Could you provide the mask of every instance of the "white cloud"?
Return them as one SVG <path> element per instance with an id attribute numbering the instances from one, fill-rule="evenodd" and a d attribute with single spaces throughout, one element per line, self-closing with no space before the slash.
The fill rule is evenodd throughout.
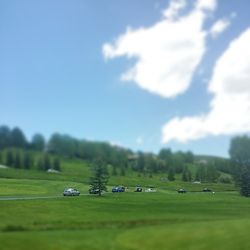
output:
<path id="1" fill-rule="evenodd" d="M 209 11 L 215 10 L 216 6 L 216 0 L 197 0 L 196 4 L 189 14 L 181 16 L 179 12 L 186 6 L 186 0 L 172 0 L 169 6 L 163 13 L 163 19 L 152 26 L 147 28 L 141 28 L 134 30 L 128 28 L 126 32 L 118 37 L 113 43 L 107 43 L 103 45 L 103 54 L 106 59 L 111 59 L 117 57 L 124 56 L 137 59 L 135 65 L 122 75 L 121 79 L 124 81 L 133 81 L 141 88 L 150 92 L 167 98 L 171 98 L 183 93 L 187 90 L 191 82 L 194 73 L 201 61 L 206 49 L 205 43 L 208 32 L 202 28 Z"/>
<path id="2" fill-rule="evenodd" d="M 214 23 L 215 24 L 211 27 L 210 31 L 210 35 L 211 34 L 213 38 L 215 38 L 224 31 L 230 26 L 230 21 L 227 19 L 221 19 Z"/>
<path id="3" fill-rule="evenodd" d="M 162 140 L 164 144 L 172 140 L 176 140 L 182 142 L 193 140 L 205 137 L 209 135 L 227 135 L 250 132 L 250 52 L 249 48 L 250 40 L 250 28 L 242 33 L 239 37 L 232 41 L 229 46 L 219 59 L 218 59 L 214 68 L 212 77 L 209 83 L 209 90 L 214 96 L 210 104 L 210 112 L 197 116 L 180 118 L 178 117 L 174 118 L 163 127 L 162 132 Z"/>
<path id="4" fill-rule="evenodd" d="M 186 0 L 171 0 L 168 8 L 167 9 L 163 11 L 163 16 L 164 16 L 168 19 L 174 19 L 178 17 L 179 15 L 179 11 L 185 8 L 186 6 Z"/>
<path id="5" fill-rule="evenodd" d="M 196 8 L 203 10 L 212 10 L 212 11 L 216 9 L 217 5 L 217 1 L 215 0 L 198 0 L 196 3 Z"/>

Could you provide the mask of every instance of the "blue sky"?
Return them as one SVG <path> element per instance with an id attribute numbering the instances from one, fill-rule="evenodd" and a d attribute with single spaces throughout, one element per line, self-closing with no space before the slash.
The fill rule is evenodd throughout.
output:
<path id="1" fill-rule="evenodd" d="M 202 0 L 192 1 L 178 0 L 174 1 L 140 0 L 129 1 L 121 0 L 98 1 L 62 0 L 24 1 L 12 0 L 0 0 L 0 88 L 1 92 L 0 107 L 0 124 L 5 124 L 11 127 L 19 126 L 30 139 L 35 132 L 40 132 L 48 138 L 54 132 L 66 133 L 79 138 L 102 141 L 107 141 L 137 150 L 157 152 L 161 147 L 170 147 L 174 150 L 191 150 L 197 154 L 227 155 L 230 139 L 234 135 L 250 132 L 250 121 L 244 117 L 250 116 L 250 69 L 248 53 L 250 19 L 249 14 L 250 2 L 246 0 Z"/>

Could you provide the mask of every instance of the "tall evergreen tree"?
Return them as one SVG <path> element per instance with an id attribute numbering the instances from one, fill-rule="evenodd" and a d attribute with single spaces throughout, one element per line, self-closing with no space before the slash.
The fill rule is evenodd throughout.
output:
<path id="1" fill-rule="evenodd" d="M 188 171 L 186 166 L 185 166 L 182 173 L 182 181 L 187 182 L 188 180 Z"/>
<path id="2" fill-rule="evenodd" d="M 102 192 L 103 191 L 107 191 L 107 187 L 106 186 L 108 182 L 108 173 L 106 165 L 105 166 L 102 160 L 96 160 L 93 165 L 92 168 L 92 175 L 90 178 L 90 183 L 91 189 L 98 190 L 98 195 L 101 196 Z"/>
<path id="3" fill-rule="evenodd" d="M 250 172 L 248 168 L 246 167 L 242 167 L 241 171 L 240 188 L 240 192 L 242 196 L 250 197 Z"/>
<path id="4" fill-rule="evenodd" d="M 51 168 L 51 162 L 50 158 L 48 154 L 46 154 L 44 155 L 43 164 L 43 169 L 46 171 Z"/>
<path id="5" fill-rule="evenodd" d="M 112 176 L 117 176 L 117 167 L 114 165 L 112 165 Z"/>
<path id="6" fill-rule="evenodd" d="M 120 176 L 125 176 L 126 175 L 125 168 L 126 167 L 121 167 L 120 170 Z"/>
<path id="7" fill-rule="evenodd" d="M 188 181 L 191 182 L 192 180 L 192 171 L 191 173 L 190 169 L 188 169 L 187 172 Z"/>
<path id="8" fill-rule="evenodd" d="M 231 158 L 231 160 L 235 167 L 235 178 L 237 183 L 240 187 L 240 191 L 241 195 L 248 197 L 250 197 L 250 138 L 247 136 L 239 136 L 235 137 L 231 140 L 229 153 Z"/>
<path id="9" fill-rule="evenodd" d="M 12 167 L 14 163 L 14 159 L 13 152 L 10 150 L 8 150 L 6 154 L 6 158 L 5 162 L 6 166 L 11 167 Z"/>
<path id="10" fill-rule="evenodd" d="M 144 173 L 144 169 L 145 165 L 144 167 L 145 163 L 144 154 L 141 152 L 139 152 L 138 155 L 137 164 L 137 168 L 136 166 L 137 170 L 141 173 Z"/>
<path id="11" fill-rule="evenodd" d="M 175 172 L 173 167 L 170 167 L 168 171 L 168 180 L 170 181 L 174 181 L 175 179 Z"/>
<path id="12" fill-rule="evenodd" d="M 25 169 L 31 169 L 32 167 L 32 162 L 33 164 L 31 156 L 28 152 L 26 152 L 23 157 L 23 164 L 22 164 Z"/>
<path id="13" fill-rule="evenodd" d="M 40 151 L 43 151 L 45 147 L 45 139 L 42 134 L 36 133 L 38 134 L 34 134 L 33 138 L 32 136 L 31 147 L 32 149 Z"/>
<path id="14" fill-rule="evenodd" d="M 40 157 L 37 162 L 36 164 L 36 168 L 39 170 L 43 171 L 44 169 L 44 163 L 43 158 Z"/>
<path id="15" fill-rule="evenodd" d="M 16 168 L 21 168 L 22 166 L 20 153 L 18 152 L 17 151 L 15 157 L 14 161 L 14 165 L 12 165 Z"/>
<path id="16" fill-rule="evenodd" d="M 11 143 L 10 142 L 11 137 L 10 134 L 11 136 L 11 131 L 9 127 L 4 125 L 2 126 L 0 126 L 0 150 L 4 148 L 9 147 Z"/>
<path id="17" fill-rule="evenodd" d="M 206 175 L 205 166 L 201 165 L 199 166 L 198 167 L 196 171 L 195 180 L 197 181 L 204 182 L 206 179 Z"/>
<path id="18" fill-rule="evenodd" d="M 56 157 L 55 159 L 54 157 L 53 164 L 53 169 L 58 170 L 56 171 L 61 171 L 61 166 L 60 161 L 58 157 Z"/>
<path id="19" fill-rule="evenodd" d="M 25 148 L 27 145 L 27 141 L 24 134 L 21 129 L 20 129 L 16 127 L 17 128 L 14 128 L 11 132 L 11 146 L 21 148 Z"/>

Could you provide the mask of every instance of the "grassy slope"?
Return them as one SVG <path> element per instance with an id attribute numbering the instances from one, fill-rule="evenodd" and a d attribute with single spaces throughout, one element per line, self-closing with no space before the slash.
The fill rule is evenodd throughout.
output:
<path id="1" fill-rule="evenodd" d="M 249 249 L 248 232 L 250 225 L 250 215 L 249 200 L 239 196 L 237 192 L 222 192 L 235 189 L 234 185 L 216 184 L 202 184 L 182 183 L 179 175 L 176 182 L 160 182 L 161 174 L 155 175 L 151 178 L 147 177 L 138 177 L 135 172 L 127 171 L 126 177 L 110 177 L 109 185 L 124 185 L 130 187 L 129 192 L 122 194 L 114 194 L 110 193 L 100 198 L 93 196 L 67 197 L 45 200 L 36 200 L 0 201 L 0 249 L 33 249 L 59 250 L 74 249 L 117 249 L 121 250 L 144 249 L 228 249 Z M 0 196 L 33 196 L 60 195 L 63 189 L 70 186 L 78 188 L 83 193 L 87 193 L 88 187 L 87 183 L 90 173 L 88 164 L 78 160 L 64 160 L 62 164 L 62 171 L 59 175 L 31 170 L 0 169 Z M 133 193 L 133 187 L 138 184 L 144 186 L 155 186 L 159 189 L 157 193 Z M 214 195 L 210 193 L 192 192 L 183 195 L 175 193 L 177 188 L 183 187 L 190 191 L 198 191 L 207 186 L 218 192 Z"/>
<path id="2" fill-rule="evenodd" d="M 31 170 L 17 169 L 10 168 L 6 169 L 0 169 L 0 178 L 22 179 L 45 180 L 63 181 L 67 182 L 88 183 L 90 175 L 90 168 L 89 164 L 81 160 L 75 159 L 61 159 L 61 164 L 62 172 L 57 174 L 55 173 L 48 173 L 40 171 L 34 170 L 36 169 Z M 155 174 L 151 179 L 147 176 L 143 176 L 139 177 L 137 173 L 129 169 L 126 172 L 126 176 L 110 176 L 109 183 L 110 186 L 121 185 L 132 187 L 137 185 L 146 186 L 155 186 L 158 188 L 169 190 L 175 190 L 179 188 L 185 188 L 190 191 L 198 191 L 203 189 L 201 188 L 208 186 L 216 191 L 235 190 L 234 185 L 230 184 L 225 185 L 225 184 L 216 183 L 210 184 L 205 183 L 200 185 L 196 184 L 188 183 L 184 183 L 180 181 L 181 177 L 180 175 L 176 175 L 176 182 L 162 182 L 160 178 L 168 176 L 165 174 Z M 189 167 L 194 174 L 196 166 L 190 165 Z M 39 153 L 34 153 L 34 158 L 39 158 Z"/>
<path id="3" fill-rule="evenodd" d="M 71 197 L 61 198 L 54 200 L 1 201 L 0 220 L 0 232 L 1 249 L 35 249 L 57 249 L 140 249 L 233 249 L 249 249 L 248 231 L 250 224 L 250 215 L 249 200 L 241 197 L 235 193 L 220 193 L 216 194 L 192 193 L 181 195 L 174 192 L 167 193 L 138 193 L 108 194 L 104 197 L 100 198 L 93 196 Z"/>

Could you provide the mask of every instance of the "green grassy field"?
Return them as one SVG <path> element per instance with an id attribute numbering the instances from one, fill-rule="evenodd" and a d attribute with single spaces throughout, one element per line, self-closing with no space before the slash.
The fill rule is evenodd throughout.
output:
<path id="1" fill-rule="evenodd" d="M 160 181 L 165 174 L 156 174 L 151 178 L 147 176 L 140 176 L 135 172 L 128 169 L 125 176 L 111 176 L 109 182 L 109 190 L 115 185 L 123 185 L 129 188 L 126 193 L 106 193 L 102 198 L 94 195 L 88 195 L 88 181 L 90 174 L 90 168 L 88 164 L 80 160 L 64 159 L 62 163 L 62 172 L 57 174 L 43 172 L 35 170 L 13 169 L 0 169 L 0 246 L 0 250 L 38 250 L 97 249 L 131 250 L 141 249 L 145 250 L 154 249 L 185 249 L 196 250 L 225 249 L 229 250 L 242 249 L 249 249 L 248 231 L 250 227 L 250 200 L 239 196 L 238 191 L 233 184 L 210 183 L 194 184 L 180 181 L 180 176 L 176 176 L 177 180 L 173 182 Z M 67 187 L 73 187 L 79 189 L 82 195 L 78 197 L 62 197 L 62 190 Z M 135 193 L 133 188 L 137 185 L 145 186 L 155 186 L 158 191 L 154 193 Z M 34 199 L 18 200 L 1 200 L 10 197 L 29 197 Z M 216 194 L 200 192 L 205 187 L 210 187 Z M 185 188 L 189 193 L 179 194 L 175 191 L 180 188 Z M 54 197 L 41 199 L 38 197 Z"/>
<path id="2" fill-rule="evenodd" d="M 189 192 L 185 194 L 178 194 L 173 187 L 181 184 L 173 182 L 169 188 L 159 188 L 157 193 L 134 193 L 132 188 L 126 193 L 113 194 L 108 192 L 102 197 L 83 195 L 79 197 L 60 197 L 52 199 L 45 199 L 0 201 L 0 249 L 46 249 L 50 250 L 61 249 L 125 249 L 129 250 L 136 249 L 228 249 L 249 249 L 250 245 L 248 238 L 248 229 L 250 229 L 250 204 L 249 199 L 240 197 L 238 192 L 223 192 L 220 185 L 215 186 L 220 192 L 215 193 Z M 27 180 L 2 178 L 0 182 L 0 196 L 35 196 L 60 195 L 65 186 L 73 186 L 79 188 L 82 193 L 87 193 L 88 186 L 82 183 L 56 180 Z"/>

